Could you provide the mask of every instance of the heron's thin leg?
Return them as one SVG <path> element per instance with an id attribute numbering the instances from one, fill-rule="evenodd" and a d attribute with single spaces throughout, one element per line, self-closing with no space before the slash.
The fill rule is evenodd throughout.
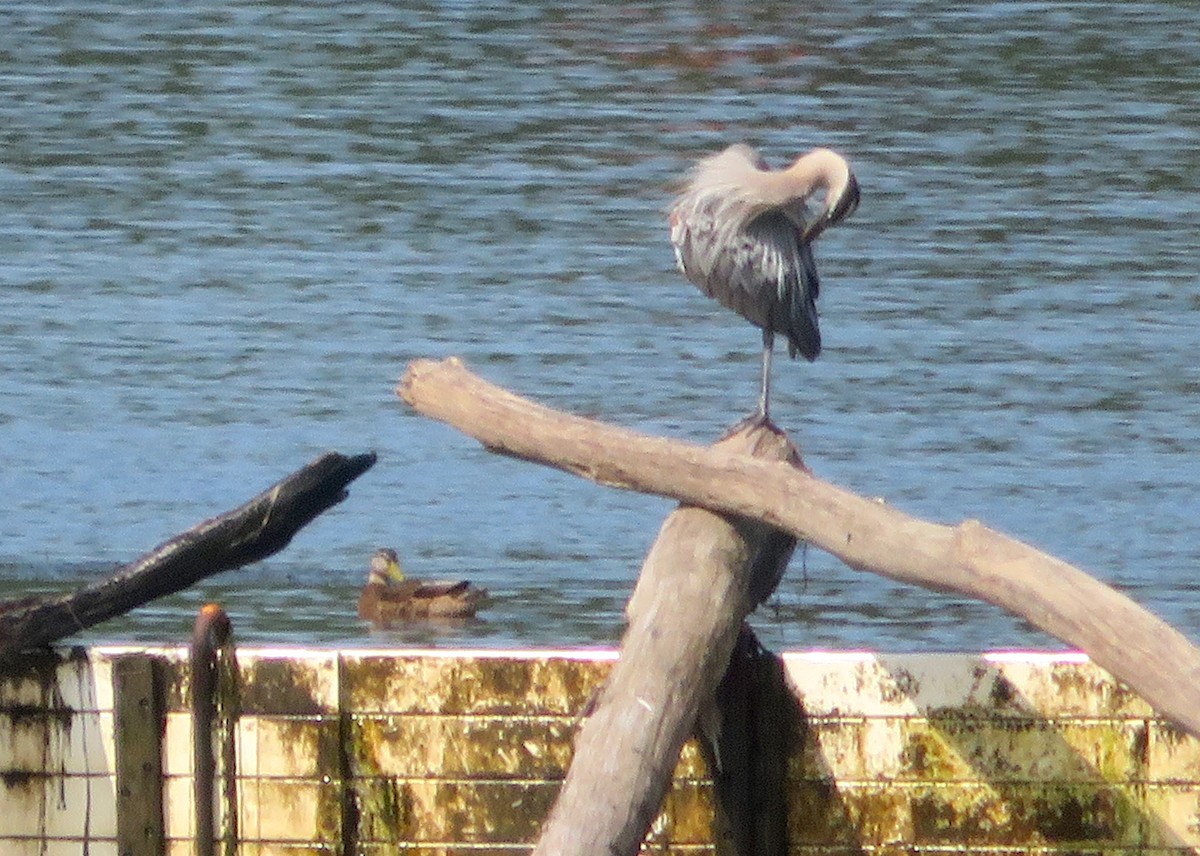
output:
<path id="1" fill-rule="evenodd" d="M 769 421 L 769 404 L 770 378 L 773 350 L 773 343 L 774 335 L 772 330 L 764 328 L 763 337 L 762 372 L 760 397 L 757 416 L 764 421 Z"/>

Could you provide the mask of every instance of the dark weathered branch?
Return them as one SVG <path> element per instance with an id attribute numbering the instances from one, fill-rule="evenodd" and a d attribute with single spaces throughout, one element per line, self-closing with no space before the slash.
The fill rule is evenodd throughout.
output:
<path id="1" fill-rule="evenodd" d="M 46 645 L 158 598 L 183 590 L 205 577 L 263 559 L 286 546 L 299 529 L 347 496 L 346 486 L 374 464 L 374 453 L 351 456 L 328 452 L 236 509 L 202 523 L 174 537 L 104 581 L 51 600 L 24 599 L 0 605 L 0 660 L 22 649 Z"/>
<path id="2" fill-rule="evenodd" d="M 955 527 L 926 522 L 883 503 L 864 498 L 791 467 L 671 440 L 643 436 L 631 431 L 552 411 L 479 380 L 456 359 L 441 362 L 417 361 L 410 366 L 397 392 L 420 412 L 453 425 L 494 450 L 580 474 L 604 484 L 666 496 L 720 512 L 759 519 L 834 554 L 852 567 L 936 590 L 956 592 L 992 603 L 1083 651 L 1163 713 L 1195 735 L 1200 736 L 1200 652 L 1183 635 L 1121 593 L 1063 561 L 968 519 Z"/>

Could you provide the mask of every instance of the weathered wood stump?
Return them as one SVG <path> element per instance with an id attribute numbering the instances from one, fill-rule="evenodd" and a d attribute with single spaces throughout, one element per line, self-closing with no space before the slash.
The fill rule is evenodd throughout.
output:
<path id="1" fill-rule="evenodd" d="M 577 737 L 575 757 L 557 801 L 543 829 L 535 855 L 636 854 L 661 805 L 682 746 L 700 721 L 707 738 L 715 744 L 720 725 L 715 695 L 745 618 L 774 589 L 797 543 L 794 538 L 760 522 L 684 505 L 669 515 L 645 561 L 635 591 L 627 607 L 628 626 L 622 642 L 620 658 Z M 782 433 L 762 424 L 743 426 L 716 445 L 720 449 L 801 467 L 798 453 Z"/>

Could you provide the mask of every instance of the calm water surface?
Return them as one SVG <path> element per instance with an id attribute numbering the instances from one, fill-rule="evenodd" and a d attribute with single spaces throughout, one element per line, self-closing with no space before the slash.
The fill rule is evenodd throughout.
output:
<path id="1" fill-rule="evenodd" d="M 817 144 L 850 154 L 864 192 L 859 212 L 818 247 L 826 353 L 815 365 L 776 361 L 774 410 L 819 475 L 918 515 L 950 522 L 974 516 L 1109 579 L 1200 641 L 1200 406 L 1200 50 L 1190 3 L 992 3 L 947 13 L 940 4 L 598 4 L 577 11 L 554 4 L 193 4 L 151 11 L 82 2 L 22 4 L 0 11 L 0 585 L 4 594 L 65 591 L 242 501 L 327 449 L 379 452 L 379 463 L 284 553 L 98 628 L 83 639 L 182 640 L 201 601 L 225 602 L 242 640 L 327 644 L 604 645 L 619 637 L 621 609 L 668 504 L 488 454 L 460 434 L 408 412 L 392 391 L 408 360 L 459 354 L 481 375 L 549 404 L 655 433 L 708 443 L 753 406 L 759 333 L 706 299 L 675 272 L 663 219 L 673 183 L 694 157 L 746 139 L 778 163 Z M 797 560 L 759 625 L 768 644 L 917 650 L 1056 645 L 998 610 L 857 574 L 815 549 Z M 496 596 L 483 621 L 372 636 L 352 614 L 368 555 L 378 545 L 396 546 L 415 576 L 470 576 Z"/>

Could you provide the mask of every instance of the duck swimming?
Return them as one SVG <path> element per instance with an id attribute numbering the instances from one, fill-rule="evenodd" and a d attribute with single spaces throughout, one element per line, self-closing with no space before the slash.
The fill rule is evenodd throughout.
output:
<path id="1" fill-rule="evenodd" d="M 382 548 L 373 554 L 366 584 L 361 592 L 358 604 L 358 616 L 377 625 L 386 626 L 394 622 L 426 618 L 472 617 L 487 596 L 487 592 L 466 581 L 424 581 L 406 578 L 394 549 Z"/>

